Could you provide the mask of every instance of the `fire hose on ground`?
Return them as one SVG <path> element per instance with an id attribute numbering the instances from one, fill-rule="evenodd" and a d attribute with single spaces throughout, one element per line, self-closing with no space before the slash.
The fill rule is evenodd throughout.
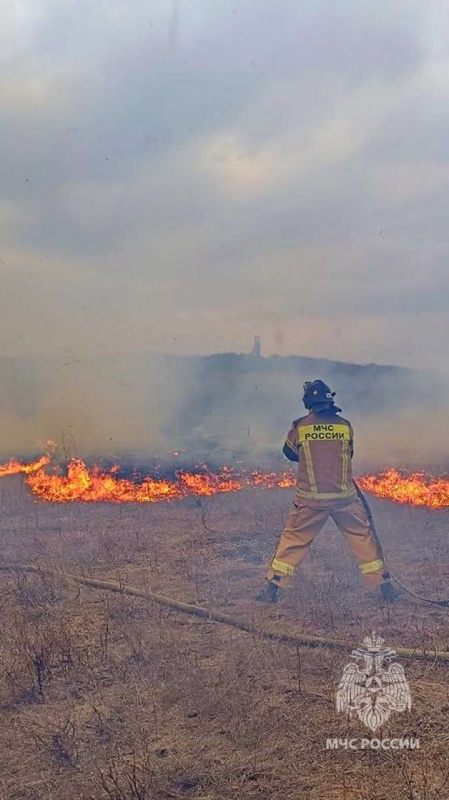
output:
<path id="1" fill-rule="evenodd" d="M 0 571 L 14 573 L 32 573 L 64 578 L 81 585 L 96 589 L 108 591 L 128 596 L 134 596 L 185 613 L 208 620 L 228 625 L 261 638 L 276 641 L 289 645 L 317 648 L 321 647 L 348 652 L 359 647 L 359 642 L 347 642 L 326 637 L 313 636 L 301 633 L 293 635 L 260 627 L 244 620 L 193 604 L 180 601 L 119 582 L 104 580 L 69 574 L 60 570 L 45 568 L 35 565 L 13 564 L 0 564 Z M 449 651 L 421 650 L 415 648 L 395 647 L 397 653 L 400 657 L 437 662 L 449 662 Z"/>

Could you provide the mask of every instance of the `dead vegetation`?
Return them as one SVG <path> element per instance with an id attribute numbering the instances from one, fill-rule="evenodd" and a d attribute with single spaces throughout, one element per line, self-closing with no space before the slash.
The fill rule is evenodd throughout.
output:
<path id="1" fill-rule="evenodd" d="M 344 653 L 286 646 L 209 621 L 193 618 L 136 598 L 76 587 L 65 578 L 67 571 L 109 578 L 212 607 L 284 630 L 358 640 L 375 628 L 393 646 L 449 648 L 449 611 L 405 601 L 391 611 L 365 593 L 339 535 L 330 528 L 321 534 L 289 597 L 280 608 L 261 608 L 253 599 L 276 540 L 290 493 L 254 491 L 207 500 L 152 506 L 49 506 L 23 502 L 7 505 L 2 522 L 2 560 L 41 563 L 38 574 L 0 574 L 2 634 L 0 641 L 0 800 L 160 800 L 171 797 L 198 800 L 256 800 L 448 800 L 449 684 L 445 665 L 419 662 L 404 664 L 413 695 L 412 713 L 393 715 L 381 736 L 420 738 L 420 750 L 393 752 L 326 750 L 326 738 L 367 737 L 361 723 L 336 715 L 333 696 L 348 658 Z M 392 561 L 415 590 L 444 594 L 449 570 L 445 514 L 375 503 L 376 519 Z M 57 564 L 60 573 L 49 578 L 43 567 Z"/>

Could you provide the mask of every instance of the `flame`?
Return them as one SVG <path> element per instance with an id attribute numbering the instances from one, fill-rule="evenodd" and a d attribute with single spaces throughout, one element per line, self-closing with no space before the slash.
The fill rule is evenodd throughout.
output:
<path id="1" fill-rule="evenodd" d="M 417 472 L 405 475 L 394 469 L 389 469 L 379 475 L 365 475 L 357 480 L 360 488 L 376 496 L 394 501 L 398 503 L 429 507 L 435 509 L 441 509 L 449 506 L 449 482 L 448 478 L 427 476 L 422 472 Z"/>
<path id="2" fill-rule="evenodd" d="M 21 473 L 29 474 L 42 469 L 42 468 L 50 463 L 51 459 L 51 455 L 46 455 L 33 462 L 26 464 L 12 458 L 7 464 L 0 465 L 0 477 L 4 477 Z"/>
<path id="3" fill-rule="evenodd" d="M 62 476 L 58 474 L 48 474 L 42 470 L 35 474 L 29 476 L 26 481 L 35 495 L 43 500 L 57 502 L 81 501 L 86 502 L 155 502 L 159 500 L 179 498 L 182 494 L 178 486 L 172 482 L 147 478 L 142 483 L 138 484 L 129 479 L 120 479 L 115 477 L 116 467 L 108 471 L 103 471 L 96 465 L 90 470 L 81 459 L 73 459 L 68 463 L 67 476 Z"/>
<path id="4" fill-rule="evenodd" d="M 118 465 L 106 471 L 98 466 L 90 468 L 80 459 L 70 460 L 65 476 L 59 467 L 51 467 L 51 471 L 43 469 L 51 464 L 51 453 L 47 454 L 29 464 L 12 459 L 6 464 L 0 466 L 0 477 L 22 473 L 28 486 L 39 500 L 62 503 L 79 501 L 83 502 L 150 503 L 180 499 L 191 496 L 211 496 L 221 493 L 239 491 L 246 488 L 293 488 L 296 480 L 294 471 L 274 472 L 248 471 L 226 467 L 214 474 L 203 467 L 203 472 L 195 473 L 178 471 L 174 480 L 145 477 L 141 480 L 117 477 Z M 449 478 L 429 476 L 422 472 L 404 474 L 394 469 L 389 469 L 378 475 L 364 475 L 358 478 L 358 484 L 362 490 L 379 497 L 400 503 L 437 509 L 449 507 Z"/>
<path id="5" fill-rule="evenodd" d="M 9 462 L 0 466 L 0 478 L 17 474 L 23 474 L 27 475 L 39 471 L 51 463 L 52 457 L 57 446 L 56 442 L 52 440 L 48 440 L 45 444 L 47 449 L 46 454 L 34 461 L 29 463 L 24 463 L 16 459 L 11 458 Z"/>
<path id="6" fill-rule="evenodd" d="M 175 481 L 145 477 L 140 483 L 129 479 L 116 477 L 118 466 L 106 471 L 97 466 L 89 469 L 81 459 L 71 459 L 67 469 L 67 475 L 49 474 L 42 470 L 27 477 L 26 482 L 37 497 L 44 501 L 63 502 L 77 501 L 88 502 L 126 502 L 151 503 L 166 500 L 179 499 L 190 496 L 212 496 L 218 493 L 239 491 L 246 487 L 262 486 L 268 488 L 294 486 L 296 477 L 289 473 L 261 473 L 257 471 L 248 474 L 243 471 L 235 472 L 229 468 L 225 468 L 219 473 L 206 472 L 197 474 L 179 471 Z"/>

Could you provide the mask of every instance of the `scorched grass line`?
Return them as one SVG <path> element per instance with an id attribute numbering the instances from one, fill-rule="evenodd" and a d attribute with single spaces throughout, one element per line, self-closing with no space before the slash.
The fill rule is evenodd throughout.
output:
<path id="1" fill-rule="evenodd" d="M 285 633 L 263 629 L 243 620 L 209 609 L 187 603 L 124 584 L 85 577 L 33 565 L 19 564 L 0 564 L 0 571 L 13 572 L 43 573 L 49 575 L 62 576 L 79 584 L 116 593 L 133 596 L 152 601 L 179 611 L 225 624 L 266 639 L 275 640 L 288 645 L 315 647 L 324 647 L 346 651 L 350 651 L 358 647 L 359 642 L 344 642 L 330 638 L 305 635 L 290 635 Z M 430 661 L 438 661 L 449 662 L 449 651 L 421 651 L 413 648 L 395 647 L 397 654 L 405 658 Z"/>

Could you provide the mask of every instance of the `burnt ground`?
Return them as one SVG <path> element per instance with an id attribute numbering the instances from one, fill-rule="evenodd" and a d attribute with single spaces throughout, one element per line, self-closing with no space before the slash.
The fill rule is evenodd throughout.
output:
<path id="1" fill-rule="evenodd" d="M 169 797 L 208 800 L 271 798 L 275 800 L 442 800 L 449 798 L 449 666 L 437 662 L 403 661 L 413 697 L 412 712 L 395 713 L 376 737 L 419 737 L 420 750 L 384 751 L 326 750 L 326 738 L 365 738 L 371 734 L 360 722 L 335 713 L 334 694 L 349 654 L 327 649 L 297 648 L 186 615 L 143 600 L 73 585 L 64 577 L 65 571 L 117 580 L 189 602 L 195 602 L 288 633 L 307 633 L 357 642 L 374 629 L 391 645 L 449 651 L 449 609 L 423 605 L 405 597 L 391 609 L 363 589 L 354 563 L 332 524 L 322 531 L 282 605 L 268 608 L 254 601 L 292 498 L 291 490 L 250 490 L 218 497 L 150 505 L 40 504 L 31 499 L 20 477 L 0 480 L 1 518 L 1 560 L 60 566 L 60 577 L 0 573 L 2 636 L 0 642 L 0 800 L 76 800 L 161 800 Z M 369 499 L 393 571 L 416 592 L 436 598 L 449 596 L 448 512 L 405 507 Z"/>

